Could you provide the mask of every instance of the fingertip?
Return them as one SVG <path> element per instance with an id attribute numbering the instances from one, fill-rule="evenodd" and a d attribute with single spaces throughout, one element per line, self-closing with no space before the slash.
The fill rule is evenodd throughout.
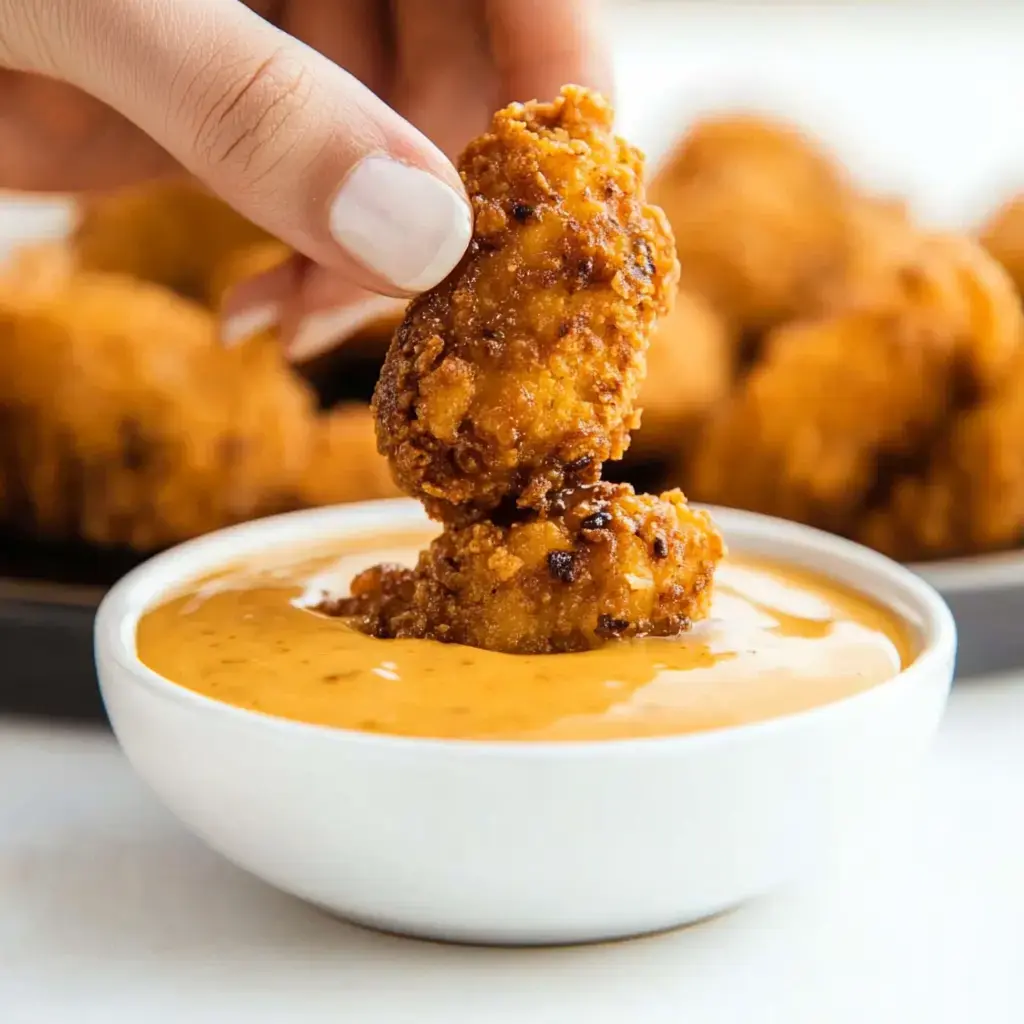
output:
<path id="1" fill-rule="evenodd" d="M 357 262 L 399 292 L 410 295 L 429 289 L 444 279 L 459 262 L 471 239 L 473 223 L 472 210 L 461 186 L 458 191 L 431 171 L 397 160 L 384 152 L 364 157 L 346 176 L 330 204 L 329 223 L 332 236 Z"/>

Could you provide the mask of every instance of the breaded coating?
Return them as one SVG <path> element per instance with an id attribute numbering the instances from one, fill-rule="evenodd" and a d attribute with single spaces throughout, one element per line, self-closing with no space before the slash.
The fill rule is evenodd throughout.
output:
<path id="1" fill-rule="evenodd" d="M 734 396 L 713 416 L 700 437 L 685 480 L 692 493 L 705 501 L 758 511 L 844 532 L 873 488 L 879 457 L 908 458 L 935 428 L 947 408 L 953 345 L 947 337 L 916 328 L 912 320 L 869 312 L 852 312 L 827 320 L 786 325 L 769 336 L 763 361 L 753 369 Z"/>
<path id="2" fill-rule="evenodd" d="M 650 200 L 663 208 L 675 234 L 683 284 L 707 298 L 744 333 L 761 331 L 806 311 L 825 281 L 838 273 L 846 257 L 846 209 L 851 194 L 840 168 L 798 129 L 756 115 L 706 118 L 693 126 L 658 171 L 650 187 Z"/>
<path id="3" fill-rule="evenodd" d="M 671 234 L 660 211 L 645 204 L 642 154 L 612 134 L 612 110 L 598 95 L 571 85 L 552 103 L 513 104 L 495 115 L 490 131 L 471 143 L 458 163 L 476 218 L 469 252 L 445 282 L 413 302 L 389 350 L 375 396 L 379 443 L 404 491 L 422 500 L 434 518 L 465 521 L 491 511 L 511 495 L 523 508 L 544 509 L 550 494 L 564 487 L 597 480 L 603 460 L 621 457 L 636 419 L 636 400 L 644 375 L 644 355 L 657 318 L 670 307 L 679 274 Z"/>
<path id="4" fill-rule="evenodd" d="M 933 454 L 923 475 L 901 478 L 894 487 L 887 505 L 869 517 L 858 539 L 894 556 L 908 560 L 923 560 L 995 550 L 1020 544 L 1024 539 L 1024 358 L 1018 360 L 997 394 L 990 401 L 958 418 Z"/>
<path id="5" fill-rule="evenodd" d="M 914 223 L 905 204 L 889 197 L 857 196 L 848 203 L 846 209 L 847 238 L 844 259 L 835 274 L 823 280 L 820 287 L 807 308 L 801 311 L 801 318 L 830 313 L 854 305 L 870 303 L 877 298 L 879 290 L 889 288 L 901 265 L 912 265 L 926 244 L 927 238 Z"/>
<path id="6" fill-rule="evenodd" d="M 64 240 L 42 242 L 19 247 L 0 265 L 0 301 L 16 301 L 23 306 L 30 302 L 45 300 L 61 291 L 76 271 L 76 261 L 73 253 Z"/>
<path id="7" fill-rule="evenodd" d="M 684 289 L 679 292 L 673 310 L 660 320 L 647 352 L 647 375 L 638 399 L 642 414 L 640 427 L 632 435 L 628 458 L 676 457 L 692 445 L 697 428 L 711 410 L 723 400 L 731 389 L 735 362 L 735 343 L 725 322 L 704 299 Z"/>
<path id="8" fill-rule="evenodd" d="M 904 230 L 891 232 L 888 243 L 880 246 L 874 257 L 874 273 L 861 275 L 857 288 L 852 283 L 845 298 L 845 307 L 886 310 L 934 321 L 936 330 L 954 336 L 960 390 L 981 396 L 1000 386 L 1022 343 L 1020 302 L 1008 273 L 977 243 L 965 236 Z"/>
<path id="9" fill-rule="evenodd" d="M 1013 280 L 1020 296 L 1024 296 L 1024 192 L 1009 201 L 994 214 L 981 231 L 980 240 L 985 249 L 1005 268 Z"/>
<path id="10" fill-rule="evenodd" d="M 1024 321 L 1010 282 L 999 266 L 969 240 L 939 237 L 923 240 L 914 263 L 900 263 L 894 276 L 870 300 L 822 319 L 785 325 L 768 337 L 764 358 L 705 428 L 686 482 L 698 499 L 771 513 L 844 533 L 854 533 L 862 510 L 881 501 L 892 482 L 928 452 L 951 413 L 969 407 L 994 390 L 1024 341 Z"/>
<path id="11" fill-rule="evenodd" d="M 392 477 L 388 463 L 377 451 L 374 417 L 367 403 L 347 402 L 320 415 L 308 458 L 308 464 L 301 477 L 297 492 L 300 506 L 317 507 L 341 502 L 400 496 Z"/>
<path id="12" fill-rule="evenodd" d="M 385 475 L 386 462 L 372 449 L 370 411 L 363 407 L 359 429 L 346 411 L 321 417 L 312 391 L 287 365 L 277 343 L 267 336 L 227 351 L 218 344 L 211 312 L 158 287 L 111 275 L 75 274 L 46 296 L 0 291 L 0 522 L 42 538 L 128 545 L 145 552 L 236 522 L 309 504 L 393 494 Z M 347 446 L 359 436 L 358 450 Z"/>
<path id="13" fill-rule="evenodd" d="M 189 179 L 175 179 L 144 185 L 83 201 L 72 243 L 82 270 L 119 274 L 164 286 L 179 295 L 210 306 L 216 298 L 211 289 L 214 273 L 233 252 L 272 240 L 266 232 L 248 221 L 225 203 Z"/>
<path id="14" fill-rule="evenodd" d="M 610 640 L 678 634 L 709 611 L 713 570 L 723 554 L 723 542 L 706 513 L 691 508 L 679 490 L 656 496 L 635 494 L 630 486 L 600 483 L 563 493 L 554 500 L 550 516 L 531 515 L 508 526 L 489 521 L 449 527 L 422 553 L 415 570 L 386 566 L 371 569 L 354 579 L 350 598 L 325 603 L 321 609 L 329 614 L 359 618 L 364 629 L 381 638 L 423 638 L 521 654 L 558 653 L 595 648 Z"/>

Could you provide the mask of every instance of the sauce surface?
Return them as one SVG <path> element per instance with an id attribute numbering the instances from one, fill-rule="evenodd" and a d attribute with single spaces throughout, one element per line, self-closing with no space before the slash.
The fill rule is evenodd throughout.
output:
<path id="1" fill-rule="evenodd" d="M 763 720 L 838 700 L 889 680 L 914 658 L 909 629 L 889 612 L 863 596 L 801 570 L 735 557 L 718 568 L 712 616 L 681 638 L 611 642 L 600 650 L 562 655 L 512 655 L 419 640 L 380 640 L 364 635 L 342 620 L 326 617 L 307 608 L 325 594 L 345 593 L 351 576 L 380 560 L 411 563 L 431 534 L 421 532 L 376 540 L 356 539 L 329 552 L 280 552 L 207 578 L 143 615 L 136 631 L 140 659 L 160 675 L 198 693 L 243 708 L 305 722 L 373 732 L 436 738 L 572 741 L 680 734 Z"/>

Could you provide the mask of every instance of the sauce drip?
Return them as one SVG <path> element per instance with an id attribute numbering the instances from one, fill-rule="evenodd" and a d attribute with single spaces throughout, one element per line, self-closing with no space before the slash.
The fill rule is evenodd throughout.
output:
<path id="1" fill-rule="evenodd" d="M 413 537 L 356 541 L 327 553 L 270 555 L 256 564 L 233 568 L 201 582 L 143 615 L 137 630 L 137 650 L 143 662 L 162 676 L 196 692 L 239 707 L 306 722 L 373 732 L 436 738 L 569 741 L 669 735 L 747 723 L 795 712 L 850 696 L 894 677 L 914 657 L 910 631 L 892 614 L 861 595 L 801 570 L 733 557 L 719 568 L 711 617 L 680 638 L 612 642 L 599 650 L 563 655 L 512 655 L 420 640 L 381 640 L 366 636 L 342 620 L 325 617 L 307 608 L 325 594 L 344 592 L 353 574 L 378 561 L 411 562 L 430 536 L 419 531 Z"/>

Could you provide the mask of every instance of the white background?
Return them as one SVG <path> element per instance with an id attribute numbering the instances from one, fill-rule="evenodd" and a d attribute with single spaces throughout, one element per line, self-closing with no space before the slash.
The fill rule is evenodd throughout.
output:
<path id="1" fill-rule="evenodd" d="M 206 1023 L 308 1021 L 581 1024 L 664 1021 L 811 1024 L 1019 1023 L 1024 1016 L 1024 676 L 958 684 L 915 810 L 797 889 L 698 927 L 637 942 L 566 950 L 510 951 L 452 948 L 376 935 L 344 925 L 269 889 L 220 860 L 179 828 L 134 779 L 109 737 L 84 731 L 0 722 L 0 1022 Z M 614 10 L 622 128 L 656 156 L 693 112 L 732 103 L 790 112 L 833 143 L 866 184 L 910 193 L 920 214 L 942 224 L 971 224 L 1024 178 L 1024 5 L 830 6 L 796 9 L 646 3 Z M 61 211 L 6 208 L 0 222 L 7 237 L 60 228 Z"/>

